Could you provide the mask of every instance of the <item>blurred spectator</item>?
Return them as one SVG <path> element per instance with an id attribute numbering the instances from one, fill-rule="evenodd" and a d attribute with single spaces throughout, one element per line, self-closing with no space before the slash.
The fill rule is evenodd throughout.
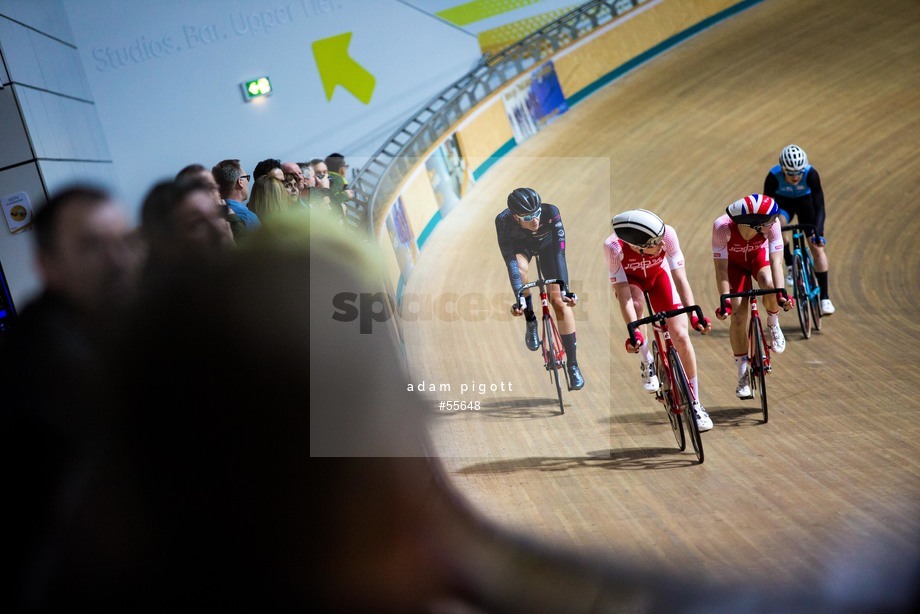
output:
<path id="1" fill-rule="evenodd" d="M 312 160 L 310 164 L 314 170 L 314 173 L 316 181 L 316 187 L 322 190 L 328 191 L 330 188 L 330 183 L 327 166 L 324 160 L 318 158 Z"/>
<path id="2" fill-rule="evenodd" d="M 354 191 L 348 188 L 347 173 L 348 166 L 343 155 L 338 153 L 333 153 L 326 157 L 325 162 L 329 175 L 330 190 L 332 202 L 344 207 L 346 203 L 354 198 Z"/>
<path id="3" fill-rule="evenodd" d="M 285 162 L 281 164 L 285 174 L 286 183 L 292 178 L 295 180 L 298 193 L 297 201 L 300 207 L 305 208 L 309 207 L 307 192 L 307 182 L 302 168 L 299 162 Z"/>
<path id="4" fill-rule="evenodd" d="M 301 191 L 300 186 L 302 182 L 297 175 L 291 174 L 284 174 L 283 188 L 288 192 L 290 200 L 290 206 L 302 208 L 306 209 L 307 205 L 301 201 L 300 195 Z"/>
<path id="5" fill-rule="evenodd" d="M 193 181 L 181 183 L 166 181 L 157 184 L 149 191 L 143 203 L 141 213 L 141 231 L 147 247 L 147 260 L 144 267 L 144 290 L 148 294 L 181 279 L 192 269 L 224 255 L 233 242 L 223 207 L 216 204 L 206 183 Z"/>
<path id="6" fill-rule="evenodd" d="M 247 231 L 254 231 L 260 224 L 258 217 L 243 204 L 249 197 L 250 175 L 245 174 L 238 159 L 229 159 L 219 162 L 212 170 L 212 174 L 220 189 L 220 195 L 231 209 L 245 224 Z"/>
<path id="7" fill-rule="evenodd" d="M 227 206 L 226 202 L 220 195 L 220 189 L 210 170 L 200 164 L 190 164 L 179 171 L 176 177 L 176 181 L 183 183 L 193 181 L 197 181 L 205 183 L 209 188 L 212 196 L 216 204 L 225 208 L 222 212 L 225 216 L 228 222 L 232 238 L 235 240 L 246 233 L 245 224 L 235 212 Z"/>
<path id="8" fill-rule="evenodd" d="M 5 514 L 4 554 L 8 562 L 2 592 L 7 612 L 33 609 L 43 598 L 43 590 L 59 558 L 59 533 L 69 522 L 72 509 L 81 496 L 83 479 L 108 431 L 106 353 L 120 334 L 124 313 L 132 298 L 137 280 L 138 254 L 123 207 L 106 191 L 96 187 L 78 185 L 60 191 L 36 212 L 33 223 L 37 269 L 43 285 L 42 293 L 25 307 L 0 355 L 0 387 L 4 391 L 0 407 L 0 447 L 3 451 Z"/>
<path id="9" fill-rule="evenodd" d="M 325 161 L 321 159 L 315 159 L 310 162 L 314 172 L 316 184 L 315 190 L 318 200 L 321 200 L 325 205 L 327 210 L 331 212 L 344 223 L 344 211 L 341 205 L 335 202 L 332 191 L 330 187 L 330 175 Z"/>
<path id="10" fill-rule="evenodd" d="M 284 172 L 280 160 L 276 159 L 266 159 L 257 163 L 253 172 L 253 179 L 254 181 L 265 175 L 270 175 L 283 182 L 284 177 Z"/>
<path id="11" fill-rule="evenodd" d="M 264 221 L 274 214 L 289 210 L 292 201 L 289 193 L 285 188 L 282 182 L 270 175 L 266 175 L 255 180 L 249 203 L 249 207 Z"/>
<path id="12" fill-rule="evenodd" d="M 285 176 L 292 175 L 296 178 L 298 190 L 302 189 L 305 187 L 303 171 L 299 163 L 293 162 L 283 162 L 281 166 Z"/>

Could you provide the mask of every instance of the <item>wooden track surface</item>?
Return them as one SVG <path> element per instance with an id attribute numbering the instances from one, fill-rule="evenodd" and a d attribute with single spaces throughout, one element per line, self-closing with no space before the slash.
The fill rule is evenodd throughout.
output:
<path id="1" fill-rule="evenodd" d="M 593 95 L 497 164 L 432 234 L 406 289 L 404 330 L 412 383 L 449 384 L 452 392 L 431 393 L 433 446 L 451 481 L 483 516 L 522 533 L 563 544 L 598 549 L 648 565 L 728 582 L 751 581 L 804 585 L 874 570 L 879 559 L 917 546 L 920 529 L 920 405 L 917 394 L 920 348 L 920 208 L 918 201 L 920 122 L 920 4 L 914 0 L 858 1 L 768 0 L 709 29 Z M 640 387 L 638 358 L 623 351 L 625 329 L 608 283 L 602 247 L 613 213 L 639 207 L 655 210 L 678 231 L 697 300 L 710 316 L 717 302 L 710 248 L 711 223 L 733 199 L 762 189 L 764 176 L 784 144 L 802 145 L 821 174 L 827 197 L 831 295 L 839 311 L 809 341 L 802 338 L 794 311 L 781 316 L 788 344 L 769 377 L 770 422 L 763 425 L 755 401 L 737 401 L 727 323 L 716 322 L 709 337 L 692 336 L 699 361 L 702 400 L 717 426 L 704 436 L 706 462 L 697 466 L 692 451 L 677 452 L 662 409 Z M 529 185 L 560 207 L 567 230 L 567 257 L 572 285 L 578 293 L 578 357 L 588 384 L 582 391 L 566 393 L 566 414 L 556 416 L 555 393 L 537 357 L 523 347 L 523 323 L 506 313 L 513 299 L 495 240 L 494 220 L 511 188 Z M 439 412 L 440 401 L 481 401 L 479 412 Z M 511 383 L 512 391 L 460 394 L 460 385 Z"/>

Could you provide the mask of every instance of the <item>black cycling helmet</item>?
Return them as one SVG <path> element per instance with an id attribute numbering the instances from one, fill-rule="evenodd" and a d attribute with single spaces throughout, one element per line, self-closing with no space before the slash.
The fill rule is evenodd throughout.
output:
<path id="1" fill-rule="evenodd" d="M 507 201 L 509 210 L 514 214 L 521 216 L 531 215 L 540 209 L 542 205 L 542 200 L 539 194 L 531 188 L 521 187 L 523 188 L 517 188 L 509 194 Z"/>

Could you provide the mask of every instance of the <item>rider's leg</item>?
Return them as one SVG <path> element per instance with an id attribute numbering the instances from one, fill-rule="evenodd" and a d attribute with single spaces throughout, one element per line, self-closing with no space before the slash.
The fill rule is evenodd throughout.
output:
<path id="1" fill-rule="evenodd" d="M 825 300 L 829 298 L 828 291 L 828 261 L 824 246 L 820 246 L 811 244 L 810 248 L 814 259 L 816 276 L 821 289 L 821 299 Z"/>
<path id="2" fill-rule="evenodd" d="M 563 302 L 560 286 L 554 285 L 548 289 L 548 297 L 554 310 L 558 325 L 559 331 L 561 335 L 571 334 L 576 332 L 575 318 L 572 308 Z"/>
<path id="3" fill-rule="evenodd" d="M 787 233 L 783 233 L 783 241 L 784 245 L 783 250 L 783 257 L 786 268 L 791 267 L 793 263 L 793 259 L 790 247 L 790 238 Z M 791 215 L 781 209 L 779 219 L 781 226 L 785 226 L 789 224 L 791 219 Z"/>

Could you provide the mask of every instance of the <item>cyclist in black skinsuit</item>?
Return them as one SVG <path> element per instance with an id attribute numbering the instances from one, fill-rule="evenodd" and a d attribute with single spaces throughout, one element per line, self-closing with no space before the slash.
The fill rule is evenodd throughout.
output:
<path id="1" fill-rule="evenodd" d="M 501 212 L 495 219 L 499 248 L 507 267 L 510 281 L 515 297 L 527 280 L 530 262 L 535 254 L 539 254 L 544 279 L 556 278 L 564 280 L 568 286 L 568 275 L 565 257 L 565 233 L 558 207 L 542 202 L 540 195 L 532 188 L 516 188 L 508 197 L 508 208 Z M 578 390 L 584 386 L 584 380 L 577 362 L 575 321 L 572 307 L 577 303 L 577 296 L 573 293 L 562 294 L 559 286 L 555 285 L 547 288 L 549 299 L 554 309 L 563 346 L 568 358 L 568 372 L 571 389 Z M 530 350 L 536 351 L 539 347 L 536 316 L 533 310 L 532 297 L 527 293 L 524 305 L 514 304 L 511 310 L 514 316 L 524 315 L 526 323 L 525 343 Z"/>

